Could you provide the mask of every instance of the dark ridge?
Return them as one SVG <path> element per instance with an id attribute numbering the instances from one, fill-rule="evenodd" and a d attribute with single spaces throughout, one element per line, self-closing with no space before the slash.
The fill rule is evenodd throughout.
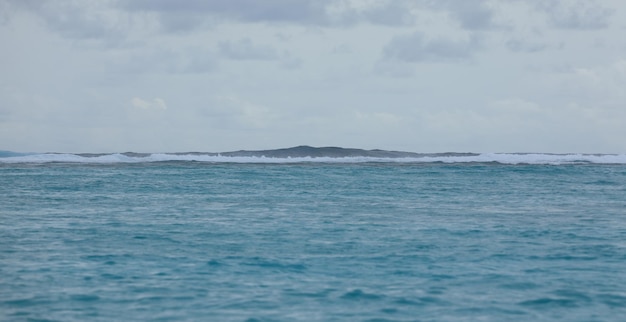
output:
<path id="1" fill-rule="evenodd" d="M 181 152 L 177 153 L 169 153 L 167 154 L 176 155 L 195 155 L 212 156 L 216 156 L 220 155 L 220 153 L 208 152 Z"/>
<path id="2" fill-rule="evenodd" d="M 122 154 L 129 157 L 146 157 L 152 155 L 149 153 L 144 153 L 130 152 L 129 152 L 122 153 Z"/>
<path id="3" fill-rule="evenodd" d="M 453 156 L 476 155 L 471 153 L 456 153 L 434 154 L 427 154 L 410 152 L 379 150 L 381 149 L 369 150 L 351 148 L 331 147 L 313 147 L 304 145 L 295 147 L 269 150 L 258 150 L 254 151 L 244 150 L 220 153 L 221 156 L 248 157 L 291 158 L 306 157 L 310 157 L 314 158 L 321 157 L 341 158 L 342 157 L 364 157 L 387 158 L 422 157 L 447 155 L 445 156 Z"/>
<path id="4" fill-rule="evenodd" d="M 151 155 L 151 153 L 145 153 L 129 152 L 125 152 L 123 153 L 119 153 L 121 154 L 130 157 L 147 157 Z M 84 157 L 99 157 L 107 155 L 109 155 L 112 153 L 80 153 L 76 155 L 78 155 Z"/>

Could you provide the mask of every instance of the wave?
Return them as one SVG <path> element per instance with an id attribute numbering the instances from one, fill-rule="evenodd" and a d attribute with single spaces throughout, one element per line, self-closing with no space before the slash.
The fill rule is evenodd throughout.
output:
<path id="1" fill-rule="evenodd" d="M 264 163 L 268 164 L 291 163 L 478 163 L 555 165 L 570 164 L 626 164 L 626 154 L 552 154 L 530 153 L 485 153 L 481 154 L 461 153 L 415 154 L 411 156 L 378 157 L 366 156 L 301 156 L 271 157 L 263 155 L 251 155 L 245 156 L 211 153 L 146 153 L 80 154 L 45 153 L 41 154 L 25 154 L 5 156 L 0 156 L 0 163 L 10 164 L 25 163 L 70 163 L 93 164 L 138 163 L 163 162 L 195 162 L 218 163 Z"/>

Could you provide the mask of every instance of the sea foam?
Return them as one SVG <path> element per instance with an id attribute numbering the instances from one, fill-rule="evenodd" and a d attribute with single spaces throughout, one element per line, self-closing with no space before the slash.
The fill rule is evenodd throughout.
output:
<path id="1" fill-rule="evenodd" d="M 0 163 L 84 163 L 103 164 L 126 163 L 169 162 L 187 161 L 192 162 L 223 163 L 323 163 L 487 163 L 510 164 L 549 164 L 553 165 L 570 164 L 626 164 L 626 154 L 554 154 L 532 153 L 491 153 L 458 155 L 445 153 L 437 154 L 427 154 L 417 157 L 378 157 L 358 156 L 336 157 L 312 157 L 308 156 L 296 157 L 267 157 L 262 155 L 256 156 L 233 156 L 217 154 L 187 153 L 178 153 L 174 154 L 164 153 L 141 154 L 129 153 L 121 153 L 90 155 L 54 153 L 45 153 L 3 157 L 0 157 Z"/>

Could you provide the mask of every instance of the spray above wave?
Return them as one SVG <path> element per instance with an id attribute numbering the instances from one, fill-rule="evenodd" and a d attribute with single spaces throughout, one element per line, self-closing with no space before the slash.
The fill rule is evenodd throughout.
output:
<path id="1" fill-rule="evenodd" d="M 522 153 L 422 153 L 395 151 L 351 149 L 335 147 L 321 147 L 299 146 L 291 148 L 268 150 L 249 151 L 245 150 L 220 153 L 198 152 L 176 153 L 136 153 L 132 152 L 108 154 L 67 154 L 59 153 L 27 154 L 4 151 L 0 155 L 0 163 L 92 163 L 96 164 L 192 161 L 214 163 L 369 163 L 488 163 L 511 164 L 584 164 L 588 163 L 599 164 L 626 164 L 626 154 L 556 154 Z"/>

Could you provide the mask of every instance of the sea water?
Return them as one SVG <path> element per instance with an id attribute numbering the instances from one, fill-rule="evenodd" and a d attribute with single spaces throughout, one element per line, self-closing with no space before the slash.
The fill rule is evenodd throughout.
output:
<path id="1" fill-rule="evenodd" d="M 550 156 L 512 156 L 520 161 L 472 160 L 466 162 L 353 160 L 284 160 L 277 162 L 255 159 L 189 161 L 159 158 L 137 159 L 121 155 L 86 158 L 46 156 L 0 158 L 0 321 L 538 321 L 623 321 L 626 316 L 626 163 L 614 162 L 596 163 L 576 157 L 555 160 Z"/>

